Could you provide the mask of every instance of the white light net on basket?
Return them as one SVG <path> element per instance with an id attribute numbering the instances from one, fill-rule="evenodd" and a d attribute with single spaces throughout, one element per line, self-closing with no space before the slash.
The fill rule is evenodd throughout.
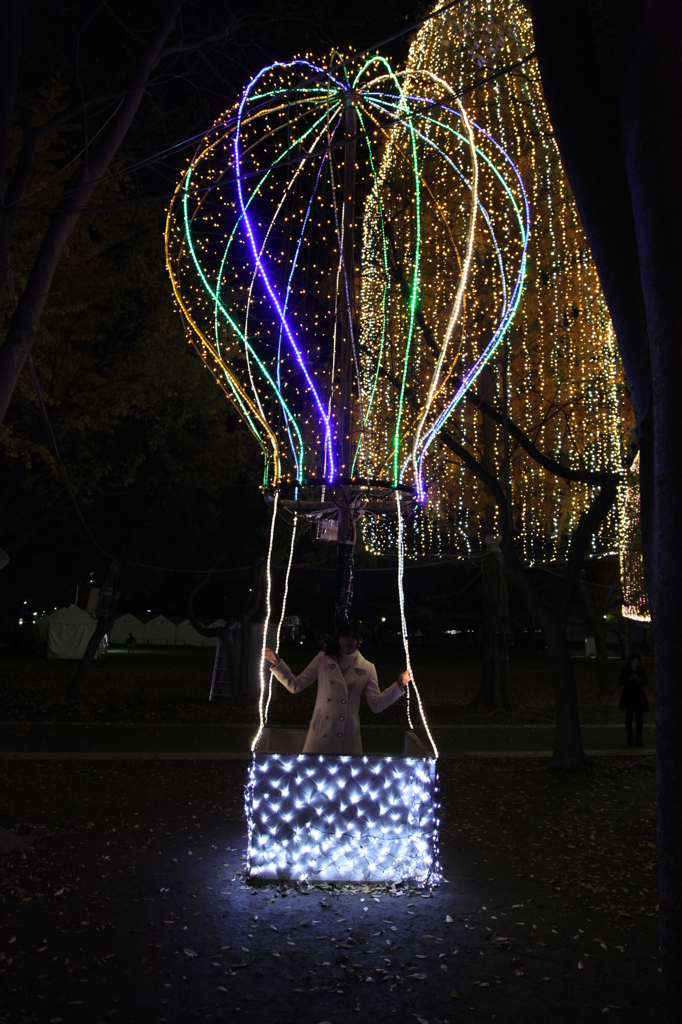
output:
<path id="1" fill-rule="evenodd" d="M 312 881 L 395 881 L 412 880 L 425 885 L 439 882 L 436 761 L 432 758 L 285 754 L 254 754 L 247 787 L 248 867 L 250 876 L 265 879 L 296 879 Z"/>

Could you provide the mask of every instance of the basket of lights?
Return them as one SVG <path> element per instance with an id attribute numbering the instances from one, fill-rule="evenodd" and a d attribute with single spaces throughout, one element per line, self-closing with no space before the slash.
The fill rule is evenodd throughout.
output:
<path id="1" fill-rule="evenodd" d="M 265 729 L 252 756 L 246 793 L 246 813 L 248 825 L 248 873 L 251 878 L 337 882 L 376 882 L 413 881 L 427 886 L 438 883 L 440 876 L 438 857 L 438 792 L 436 760 L 413 731 L 406 732 L 403 756 L 362 755 L 358 756 L 300 754 L 306 734 L 303 730 Z"/>

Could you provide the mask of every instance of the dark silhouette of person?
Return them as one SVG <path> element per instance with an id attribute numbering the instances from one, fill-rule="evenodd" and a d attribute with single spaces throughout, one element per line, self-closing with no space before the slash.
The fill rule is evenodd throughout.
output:
<path id="1" fill-rule="evenodd" d="M 623 669 L 620 676 L 620 684 L 623 688 L 619 704 L 619 708 L 625 711 L 625 722 L 629 746 L 644 747 L 642 736 L 643 726 L 643 713 L 649 710 L 649 705 L 644 689 L 649 683 L 639 655 L 635 653 L 631 657 Z M 635 718 L 636 730 L 636 737 L 632 736 L 633 713 Z"/>
<path id="2" fill-rule="evenodd" d="M 125 642 L 125 645 L 128 651 L 128 652 L 132 652 L 137 645 L 137 641 L 135 637 L 131 632 L 128 636 Z"/>

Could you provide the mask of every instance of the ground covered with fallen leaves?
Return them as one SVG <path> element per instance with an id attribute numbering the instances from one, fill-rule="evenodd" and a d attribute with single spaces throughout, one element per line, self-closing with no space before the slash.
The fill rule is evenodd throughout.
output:
<path id="1" fill-rule="evenodd" d="M 452 1024 L 456 1021 L 547 1022 L 597 1021 L 611 1015 L 624 1024 L 656 1019 L 659 994 L 653 759 L 599 759 L 590 775 L 552 775 L 545 760 L 475 761 L 440 759 L 443 885 L 429 892 L 407 888 L 251 886 L 244 879 L 245 828 L 242 806 L 245 762 L 5 762 L 1 767 L 0 825 L 19 833 L 35 832 L 31 848 L 0 861 L 0 1023 L 78 1024 L 242 1020 L 256 1024 L 340 1024 L 347 1021 Z"/>
<path id="2" fill-rule="evenodd" d="M 0 690 L 0 721 L 63 721 L 252 723 L 258 720 L 256 700 L 242 705 L 227 698 L 208 702 L 215 653 L 210 649 L 141 648 L 132 653 L 114 649 L 107 657 L 93 665 L 87 688 L 78 699 L 67 698 L 67 688 L 77 668 L 76 662 L 29 658 L 2 658 L 2 686 Z M 468 707 L 478 688 L 482 670 L 481 652 L 477 649 L 415 648 L 410 654 L 415 675 L 430 716 L 441 723 L 462 724 L 489 720 L 489 716 Z M 547 657 L 543 651 L 513 652 L 510 659 L 510 691 L 517 709 L 496 713 L 495 723 L 543 723 L 554 719 L 553 690 Z M 582 722 L 622 721 L 623 714 L 616 709 L 621 692 L 617 682 L 623 662 L 613 658 L 609 663 L 613 687 L 610 696 L 598 696 L 596 661 L 579 658 L 573 660 Z M 272 705 L 272 724 L 307 725 L 315 702 L 316 690 L 315 685 L 295 696 L 279 687 L 279 698 Z M 381 688 L 388 686 L 405 667 L 401 652 L 395 648 L 365 652 L 376 663 Z M 378 720 L 362 702 L 361 719 L 373 724 L 403 724 L 405 716 L 402 701 L 384 711 Z M 301 671 L 317 652 L 297 648 L 283 653 L 295 671 Z M 654 663 L 644 659 L 650 684 L 649 702 L 654 708 Z"/>

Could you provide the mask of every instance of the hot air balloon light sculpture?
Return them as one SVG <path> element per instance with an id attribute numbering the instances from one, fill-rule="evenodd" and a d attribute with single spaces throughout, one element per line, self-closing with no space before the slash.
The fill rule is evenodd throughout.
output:
<path id="1" fill-rule="evenodd" d="M 337 519 L 341 578 L 337 616 L 347 617 L 352 593 L 352 556 L 356 522 L 363 514 L 397 516 L 400 611 L 406 658 L 410 667 L 402 590 L 404 514 L 428 497 L 428 460 L 444 425 L 509 328 L 521 296 L 530 223 L 522 180 L 502 146 L 473 122 L 447 82 L 431 73 L 396 73 L 385 58 L 375 55 L 356 66 L 339 62 L 330 68 L 302 59 L 266 66 L 246 87 L 239 103 L 207 132 L 179 182 L 169 209 L 166 237 L 167 266 L 190 339 L 260 445 L 264 460 L 263 487 L 274 492 L 270 552 L 279 500 L 295 513 L 289 567 L 299 515 Z M 406 757 L 389 759 L 302 755 L 301 743 L 275 752 L 276 736 L 265 728 L 270 700 L 262 656 L 260 720 L 247 795 L 250 872 L 261 876 L 339 879 L 415 878 L 429 883 L 438 879 L 435 747 L 414 680 L 414 692 L 434 758 L 413 732 L 409 700 Z M 438 314 L 427 324 L 428 269 L 420 255 L 426 234 L 452 272 L 451 286 L 433 297 Z M 480 286 L 490 292 L 490 309 L 484 323 L 466 321 L 467 294 Z M 378 782 L 383 761 L 396 790 L 384 800 Z M 349 804 L 333 796 L 354 787 L 358 778 L 362 799 Z M 435 195 L 429 181 L 434 167 L 448 187 Z M 356 245 L 356 223 L 362 215 L 362 247 Z M 266 612 L 270 616 L 270 574 L 268 561 Z"/>

